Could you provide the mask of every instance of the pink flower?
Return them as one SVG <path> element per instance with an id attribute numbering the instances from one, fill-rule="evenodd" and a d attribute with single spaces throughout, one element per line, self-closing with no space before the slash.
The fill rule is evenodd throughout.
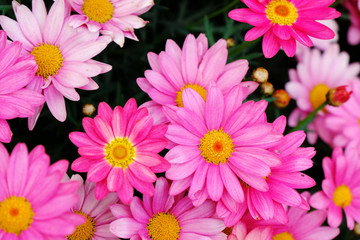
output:
<path id="1" fill-rule="evenodd" d="M 109 227 L 110 223 L 116 219 L 112 214 L 110 210 L 110 206 L 118 202 L 118 198 L 116 193 L 112 193 L 108 194 L 105 198 L 99 201 L 95 197 L 95 184 L 87 181 L 86 181 L 84 185 L 84 182 L 80 175 L 76 174 L 71 177 L 71 180 L 81 183 L 81 187 L 78 189 L 78 193 L 80 200 L 72 209 L 72 213 L 73 212 L 77 214 L 86 218 L 86 222 L 78 226 L 72 234 L 67 236 L 67 240 L 80 240 L 84 239 L 91 240 L 117 240 L 118 238 L 110 232 Z"/>
<path id="2" fill-rule="evenodd" d="M 359 156 L 360 158 L 359 152 L 349 148 L 344 155 L 341 148 L 336 147 L 333 151 L 331 160 L 328 156 L 324 158 L 322 164 L 324 171 L 325 178 L 322 182 L 322 191 L 317 192 L 311 197 L 310 202 L 311 206 L 317 209 L 328 209 L 327 219 L 328 223 L 331 227 L 338 227 L 342 221 L 342 210 L 344 210 L 348 227 L 351 231 L 354 227 L 354 221 L 360 222 L 360 177 L 358 173 L 360 169 Z"/>
<path id="3" fill-rule="evenodd" d="M 360 42 L 360 1 L 352 0 L 347 0 L 343 2 L 343 3 L 345 7 L 350 13 L 350 18 L 351 24 L 348 30 L 347 37 L 348 42 L 352 45 L 358 45 Z"/>
<path id="4" fill-rule="evenodd" d="M 79 200 L 76 192 L 79 186 L 78 182 L 71 181 L 61 182 L 68 168 L 68 161 L 62 159 L 49 167 L 50 161 L 49 157 L 45 152 L 44 147 L 40 145 L 36 147 L 29 153 L 25 144 L 21 143 L 17 144 L 13 150 L 10 156 L 4 146 L 0 142 L 0 239 L 64 239 L 66 235 L 70 234 L 74 231 L 76 226 L 84 223 L 84 217 L 71 213 L 70 208 Z"/>
<path id="5" fill-rule="evenodd" d="M 320 3 L 309 0 L 268 0 L 264 1 L 256 0 L 241 0 L 250 8 L 246 9 L 236 9 L 229 12 L 229 17 L 237 21 L 244 22 L 255 26 L 245 34 L 245 41 L 252 41 L 263 35 L 263 53 L 266 58 L 272 58 L 279 50 L 281 46 L 288 57 L 293 57 L 296 51 L 296 41 L 306 46 L 310 47 L 314 44 L 309 37 L 324 39 L 332 39 L 335 35 L 331 29 L 316 21 L 338 18 L 341 14 L 334 9 L 327 7 L 335 1 L 333 0 L 327 0 Z"/>
<path id="6" fill-rule="evenodd" d="M 18 42 L 14 42 L 7 44 L 7 36 L 4 31 L 0 30 L 0 107 L 0 142 L 10 143 L 12 137 L 12 133 L 6 120 L 21 117 L 30 117 L 35 113 L 34 108 L 44 103 L 44 97 L 40 94 L 24 88 L 32 79 L 36 71 L 37 67 L 33 57 L 32 56 L 22 57 L 20 55 L 22 48 L 22 44 Z"/>
<path id="7" fill-rule="evenodd" d="M 339 45 L 334 44 L 322 53 L 317 49 L 308 50 L 304 52 L 303 58 L 298 64 L 296 69 L 289 69 L 289 75 L 290 81 L 285 84 L 285 89 L 294 100 L 296 100 L 297 108 L 293 111 L 289 117 L 289 126 L 295 127 L 299 120 L 306 117 L 311 112 L 322 104 L 326 99 L 326 94 L 331 89 L 343 85 L 349 85 L 351 81 L 358 80 L 360 79 L 356 76 L 360 73 L 360 63 L 353 63 L 349 64 L 349 55 L 345 52 L 340 52 Z M 316 132 L 308 134 L 308 141 L 311 143 L 315 143 L 317 138 L 318 133 L 322 139 L 327 142 L 331 142 L 331 135 L 329 135 L 328 130 L 325 126 L 323 116 L 325 111 L 320 111 L 312 124 L 308 126 L 308 129 Z M 325 112 L 329 108 L 327 105 Z"/>
<path id="8" fill-rule="evenodd" d="M 98 33 L 90 33 L 85 29 L 80 28 L 75 30 L 67 25 L 66 20 L 70 13 L 66 10 L 64 0 L 55 0 L 48 14 L 43 1 L 44 0 L 34 0 L 32 3 L 33 12 L 24 5 L 20 5 L 17 1 L 13 1 L 13 6 L 17 22 L 5 16 L 0 16 L 0 24 L 12 40 L 22 42 L 25 55 L 33 55 L 38 66 L 37 70 L 27 88 L 43 94 L 50 111 L 57 120 L 61 121 L 65 121 L 66 117 L 66 111 L 64 97 L 73 101 L 77 101 L 81 98 L 74 88 L 86 90 L 93 90 L 98 88 L 98 85 L 90 78 L 110 70 L 111 66 L 90 59 L 101 52 L 111 40 L 109 37 L 98 37 Z M 29 118 L 29 129 L 33 129 L 43 105 L 35 108 L 35 114 Z"/>
<path id="9" fill-rule="evenodd" d="M 152 100 L 142 105 L 146 107 L 153 113 L 155 122 L 164 123 L 170 122 L 163 113 L 162 106 L 167 105 L 171 105 L 180 107 L 184 106 L 182 95 L 184 90 L 190 88 L 198 92 L 205 101 L 210 82 L 215 82 L 224 95 L 234 86 L 238 84 L 249 86 L 249 93 L 255 90 L 258 84 L 254 82 L 247 82 L 241 83 L 248 69 L 248 60 L 238 60 L 229 64 L 226 64 L 228 53 L 225 40 L 220 40 L 208 49 L 208 44 L 207 39 L 204 34 L 200 34 L 197 39 L 190 33 L 186 38 L 182 50 L 173 40 L 168 40 L 166 44 L 166 50 L 157 55 L 153 52 L 148 53 L 148 60 L 152 70 L 145 70 L 145 78 L 138 78 L 137 82 L 141 89 L 149 95 Z"/>
<path id="10" fill-rule="evenodd" d="M 96 32 L 100 31 L 100 33 L 111 37 L 113 41 L 122 47 L 124 43 L 125 37 L 138 41 L 138 39 L 134 33 L 134 29 L 138 29 L 144 27 L 148 22 L 143 20 L 138 16 L 148 11 L 155 3 L 151 0 L 68 0 L 72 8 L 77 14 L 70 16 L 69 24 L 76 28 L 85 24 L 90 32 Z"/>
<path id="11" fill-rule="evenodd" d="M 169 164 L 158 154 L 167 144 L 164 135 L 167 129 L 166 125 L 153 125 L 153 120 L 146 108 L 137 109 L 136 103 L 134 99 L 130 99 L 123 108 L 118 105 L 113 111 L 109 105 L 104 102 L 100 103 L 98 109 L 98 115 L 93 119 L 87 117 L 83 119 L 83 126 L 86 132 L 73 132 L 69 134 L 70 139 L 75 145 L 79 147 L 78 151 L 81 156 L 72 163 L 72 170 L 79 172 L 88 172 L 87 179 L 91 182 L 96 182 L 95 195 L 97 199 L 102 199 L 110 192 L 116 192 L 123 203 L 129 204 L 133 198 L 134 188 L 145 195 L 151 196 L 155 193 L 153 183 L 157 178 L 154 173 L 163 172 L 169 168 Z"/>
<path id="12" fill-rule="evenodd" d="M 129 239 L 141 239 L 145 240 L 158 239 L 172 239 L 170 240 L 181 239 L 185 240 L 195 239 L 226 240 L 226 236 L 222 231 L 225 227 L 222 220 L 214 217 L 215 211 L 215 202 L 208 200 L 199 206 L 194 207 L 188 197 L 184 197 L 183 193 L 176 196 L 169 195 L 169 185 L 166 179 L 161 177 L 156 181 L 155 192 L 153 197 L 144 196 L 143 202 L 137 197 L 134 198 L 129 206 L 119 204 L 111 206 L 111 211 L 117 219 L 110 224 L 110 231 L 119 237 Z"/>

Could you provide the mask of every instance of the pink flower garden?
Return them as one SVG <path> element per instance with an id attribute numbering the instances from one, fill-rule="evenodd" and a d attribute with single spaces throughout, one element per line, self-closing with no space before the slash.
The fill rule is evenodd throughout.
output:
<path id="1" fill-rule="evenodd" d="M 0 6 L 0 195 L 0 240 L 113 240 L 117 239 L 148 240 L 360 240 L 360 59 L 358 55 L 360 39 L 360 0 L 226 0 L 222 1 L 106 0 L 34 0 L 9 2 Z"/>

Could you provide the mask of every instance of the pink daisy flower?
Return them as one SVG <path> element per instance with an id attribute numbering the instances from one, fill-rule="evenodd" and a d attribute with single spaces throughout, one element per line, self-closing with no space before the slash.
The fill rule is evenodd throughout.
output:
<path id="1" fill-rule="evenodd" d="M 90 59 L 101 52 L 111 40 L 109 37 L 98 37 L 98 33 L 90 33 L 85 29 L 80 28 L 76 30 L 66 24 L 66 17 L 70 15 L 66 9 L 64 0 L 55 0 L 48 13 L 42 0 L 33 0 L 32 4 L 33 11 L 29 10 L 25 5 L 20 5 L 17 1 L 13 1 L 13 6 L 17 22 L 5 16 L 0 16 L 0 25 L 7 33 L 10 38 L 14 41 L 18 41 L 23 44 L 24 52 L 29 55 L 33 55 L 38 66 L 37 70 L 27 88 L 43 94 L 50 111 L 57 120 L 61 121 L 65 121 L 66 117 L 66 111 L 64 97 L 73 101 L 77 101 L 81 98 L 74 88 L 86 90 L 93 90 L 98 88 L 98 85 L 90 78 L 111 70 L 111 66 Z M 29 129 L 33 129 L 43 105 L 35 109 L 35 114 L 29 118 Z"/>
<path id="2" fill-rule="evenodd" d="M 214 82 L 224 95 L 234 86 L 238 84 L 249 86 L 249 94 L 257 88 L 258 84 L 254 82 L 247 82 L 241 83 L 249 67 L 247 60 L 238 60 L 226 65 L 228 51 L 226 45 L 226 41 L 222 39 L 208 49 L 208 41 L 204 34 L 200 34 L 197 39 L 190 33 L 186 38 L 182 50 L 173 40 L 168 40 L 166 44 L 166 50 L 157 55 L 153 52 L 148 53 L 148 60 L 152 70 L 145 70 L 145 78 L 138 78 L 137 82 L 141 89 L 149 95 L 152 100 L 142 105 L 148 108 L 150 112 L 154 113 L 155 122 L 166 123 L 169 121 L 163 113 L 162 106 L 169 105 L 183 107 L 184 105 L 182 96 L 184 89 L 190 88 L 199 93 L 205 101 L 210 82 Z"/>
<path id="3" fill-rule="evenodd" d="M 222 220 L 214 217 L 215 211 L 215 203 L 209 200 L 205 201 L 201 206 L 194 207 L 188 197 L 184 197 L 183 193 L 176 196 L 169 195 L 169 185 L 166 179 L 160 177 L 156 183 L 155 192 L 153 197 L 144 196 L 143 202 L 137 197 L 134 198 L 129 206 L 119 204 L 111 206 L 111 211 L 117 219 L 110 224 L 110 231 L 120 238 L 132 239 L 155 240 L 175 240 L 179 239 L 184 240 L 202 239 L 217 240 L 226 240 L 226 235 L 222 232 L 225 227 Z"/>
<path id="4" fill-rule="evenodd" d="M 333 150 L 332 159 L 328 157 L 324 157 L 322 164 L 324 171 L 325 178 L 322 182 L 322 191 L 317 192 L 311 197 L 310 202 L 311 206 L 317 209 L 328 209 L 327 219 L 328 223 L 331 227 L 337 227 L 341 224 L 343 216 L 341 211 L 344 210 L 346 218 L 347 226 L 350 230 L 354 229 L 354 221 L 360 222 L 360 177 L 358 173 L 360 169 L 359 158 L 359 152 L 349 148 L 344 155 L 341 148 L 337 147 Z"/>
<path id="5" fill-rule="evenodd" d="M 296 51 L 296 41 L 306 46 L 310 47 L 314 44 L 309 37 L 324 39 L 332 39 L 335 35 L 331 29 L 316 21 L 338 18 L 341 14 L 334 9 L 328 7 L 336 0 L 327 0 L 320 3 L 309 0 L 267 0 L 263 1 L 257 0 L 241 0 L 250 8 L 244 9 L 236 9 L 229 12 L 229 17 L 237 21 L 244 22 L 255 26 L 247 32 L 245 36 L 245 41 L 252 41 L 264 35 L 263 42 L 263 53 L 266 58 L 272 58 L 279 50 L 281 46 L 288 57 L 293 57 Z"/>
<path id="6" fill-rule="evenodd" d="M 149 22 L 143 20 L 138 16 L 148 11 L 154 4 L 153 0 L 68 0 L 72 8 L 77 14 L 70 16 L 69 25 L 76 28 L 85 24 L 90 32 L 96 32 L 100 31 L 101 34 L 109 36 L 120 46 L 123 47 L 125 37 L 138 41 L 138 39 L 134 33 L 134 29 L 138 29 L 143 27 Z"/>
<path id="7" fill-rule="evenodd" d="M 73 212 L 86 218 L 86 222 L 81 225 L 77 226 L 75 230 L 72 234 L 67 236 L 67 240 L 117 240 L 118 238 L 110 232 L 109 227 L 110 223 L 116 219 L 112 214 L 110 210 L 110 206 L 118 202 L 118 197 L 116 193 L 112 193 L 108 194 L 105 198 L 99 201 L 95 197 L 95 184 L 88 181 L 84 182 L 80 175 L 76 174 L 71 177 L 71 181 L 77 181 L 81 183 L 81 187 L 78 189 L 78 193 L 80 200 L 72 209 L 72 213 Z"/>
<path id="8" fill-rule="evenodd" d="M 21 143 L 17 144 L 13 150 L 10 156 L 4 146 L 0 142 L 0 239 L 17 239 L 21 240 L 30 239 L 64 239 L 66 235 L 70 234 L 74 231 L 76 226 L 82 224 L 85 219 L 81 216 L 71 213 L 70 208 L 79 200 L 76 192 L 80 184 L 78 182 L 70 181 L 60 182 L 68 168 L 68 161 L 64 160 L 58 161 L 54 164 L 50 166 L 50 158 L 45 152 L 44 147 L 40 145 L 36 147 L 29 153 L 25 144 Z"/>
<path id="9" fill-rule="evenodd" d="M 100 103 L 98 109 L 98 115 L 93 119 L 87 117 L 83 119 L 83 126 L 86 132 L 74 132 L 70 133 L 69 138 L 75 145 L 79 147 L 78 151 L 81 156 L 72 163 L 71 169 L 78 172 L 88 172 L 87 177 L 88 181 L 96 183 L 95 192 L 96 199 L 102 199 L 110 192 L 116 192 L 123 203 L 129 204 L 133 198 L 134 188 L 145 195 L 153 196 L 154 192 L 154 188 L 153 183 L 157 178 L 154 173 L 163 172 L 169 168 L 169 163 L 157 154 L 168 144 L 164 137 L 167 127 L 166 125 L 153 125 L 153 121 L 146 108 L 137 109 L 136 100 L 130 99 L 123 108 L 118 105 L 113 111 L 109 105 L 104 102 Z"/>
<path id="10" fill-rule="evenodd" d="M 348 30 L 347 37 L 349 44 L 354 45 L 358 45 L 360 42 L 360 1 L 352 0 L 347 0 L 343 2 L 343 3 L 346 9 L 349 11 L 350 15 L 350 20 L 351 24 Z"/>
<path id="11" fill-rule="evenodd" d="M 7 36 L 4 31 L 0 30 L 0 110 L 0 142 L 10 143 L 12 137 L 12 133 L 6 120 L 21 117 L 30 117 L 35 113 L 34 108 L 44 103 L 44 97 L 38 93 L 24 88 L 32 79 L 36 71 L 37 67 L 33 57 L 32 56 L 20 57 L 22 48 L 22 44 L 18 42 L 14 42 L 7 44 Z"/>
<path id="12" fill-rule="evenodd" d="M 285 136 L 274 146 L 267 150 L 276 154 L 281 160 L 281 165 L 270 167 L 271 173 L 265 179 L 268 186 L 268 190 L 261 189 L 242 183 L 245 193 L 245 202 L 240 204 L 228 198 L 222 198 L 217 205 L 217 212 L 219 216 L 224 218 L 225 225 L 229 227 L 234 225 L 240 219 L 247 208 L 252 218 L 268 220 L 275 218 L 278 222 L 285 224 L 288 220 L 287 215 L 282 205 L 293 206 L 297 206 L 308 211 L 309 207 L 307 203 L 295 189 L 303 189 L 312 187 L 316 184 L 312 178 L 300 172 L 309 169 L 313 164 L 311 159 L 315 154 L 314 148 L 301 148 L 300 146 L 303 142 L 305 138 L 305 133 L 301 131 L 296 131 Z M 285 117 L 279 117 L 274 123 L 274 129 L 282 134 L 286 125 L 286 121 Z"/>
<path id="13" fill-rule="evenodd" d="M 358 80 L 360 79 L 356 76 L 360 73 L 360 63 L 353 63 L 349 64 L 349 55 L 345 52 L 340 52 L 339 45 L 333 44 L 321 54 L 318 49 L 309 49 L 304 52 L 303 58 L 298 64 L 296 69 L 289 69 L 289 75 L 290 81 L 285 84 L 285 89 L 294 100 L 296 100 L 297 108 L 289 115 L 289 126 L 293 127 L 296 126 L 299 120 L 306 117 L 307 115 L 322 104 L 326 99 L 326 93 L 332 88 L 344 85 L 349 85 L 351 81 Z M 325 127 L 324 120 L 324 111 L 320 111 L 315 119 L 313 123 L 308 126 L 308 130 L 313 131 L 308 133 L 308 140 L 311 144 L 316 142 L 317 134 L 319 134 L 322 139 L 327 142 L 331 142 L 331 137 Z M 329 107 L 325 107 L 326 111 Z"/>

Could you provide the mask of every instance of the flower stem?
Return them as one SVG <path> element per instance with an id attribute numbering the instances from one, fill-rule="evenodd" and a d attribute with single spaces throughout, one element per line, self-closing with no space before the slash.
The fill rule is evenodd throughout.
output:
<path id="1" fill-rule="evenodd" d="M 325 101 L 318 107 L 314 110 L 304 119 L 299 122 L 298 122 L 297 126 L 290 130 L 292 131 L 289 132 L 293 132 L 299 130 L 306 130 L 307 126 L 313 121 L 317 113 L 321 110 L 327 105 L 327 101 Z"/>

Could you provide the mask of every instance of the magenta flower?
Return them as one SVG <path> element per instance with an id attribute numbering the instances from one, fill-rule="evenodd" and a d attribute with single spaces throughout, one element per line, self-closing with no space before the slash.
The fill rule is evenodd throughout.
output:
<path id="1" fill-rule="evenodd" d="M 22 44 L 18 42 L 14 42 L 7 44 L 7 36 L 4 31 L 0 30 L 0 107 L 0 142 L 10 143 L 12 137 L 12 133 L 6 120 L 21 117 L 31 117 L 35 112 L 35 107 L 44 104 L 44 97 L 38 93 L 24 88 L 32 79 L 36 71 L 37 67 L 33 56 L 21 57 Z"/>
<path id="2" fill-rule="evenodd" d="M 225 227 L 222 220 L 214 217 L 215 211 L 215 202 L 208 200 L 199 206 L 194 207 L 188 197 L 183 197 L 183 193 L 176 196 L 169 195 L 169 185 L 166 179 L 161 177 L 157 179 L 154 196 L 153 197 L 145 196 L 142 202 L 138 197 L 134 198 L 129 206 L 117 204 L 111 207 L 111 211 L 117 219 L 110 224 L 110 231 L 120 238 L 130 239 L 157 240 L 175 240 L 179 239 L 183 240 L 198 239 L 221 240 L 227 240 L 226 235 L 222 231 Z"/>
<path id="3" fill-rule="evenodd" d="M 138 29 L 144 27 L 148 22 L 143 20 L 138 16 L 148 11 L 155 3 L 151 0 L 68 0 L 72 8 L 77 14 L 70 16 L 69 24 L 76 28 L 85 24 L 90 32 L 96 32 L 100 31 L 100 33 L 111 37 L 114 42 L 123 47 L 125 37 L 138 41 L 138 39 L 134 33 L 134 29 Z"/>
<path id="4" fill-rule="evenodd" d="M 164 137 L 167 127 L 166 125 L 153 125 L 153 120 L 146 108 L 137 109 L 136 103 L 134 99 L 130 99 L 123 108 L 118 106 L 113 110 L 104 102 L 100 103 L 98 109 L 98 115 L 93 119 L 87 117 L 83 119 L 83 126 L 86 132 L 73 132 L 69 134 L 70 139 L 75 145 L 79 147 L 78 151 L 81 156 L 73 162 L 71 167 L 74 171 L 81 172 L 88 172 L 87 179 L 91 182 L 96 182 L 95 195 L 97 199 L 102 199 L 110 192 L 116 192 L 123 203 L 129 204 L 133 198 L 134 188 L 145 195 L 151 196 L 155 193 L 153 183 L 157 178 L 154 173 L 163 172 L 169 168 L 169 163 L 157 154 L 168 144 Z"/>
<path id="5" fill-rule="evenodd" d="M 105 198 L 99 201 L 95 197 L 95 184 L 88 181 L 84 182 L 80 175 L 76 174 L 71 177 L 71 181 L 77 181 L 81 183 L 81 187 L 78 189 L 78 193 L 80 200 L 72 209 L 72 213 L 73 212 L 86 218 L 86 222 L 81 225 L 77 226 L 75 230 L 72 234 L 67 236 L 67 240 L 117 240 L 118 238 L 110 232 L 109 226 L 111 222 L 116 219 L 112 214 L 110 210 L 110 206 L 118 202 L 118 197 L 116 193 L 112 193 L 108 194 Z"/>
<path id="6" fill-rule="evenodd" d="M 24 5 L 20 5 L 17 1 L 13 1 L 13 6 L 17 22 L 5 16 L 0 16 L 0 25 L 7 33 L 12 40 L 22 42 L 25 54 L 34 56 L 38 68 L 27 88 L 43 94 L 50 111 L 57 120 L 61 121 L 65 121 L 66 117 L 66 111 L 64 97 L 73 101 L 77 101 L 81 98 L 74 88 L 86 90 L 93 90 L 98 88 L 98 85 L 90 78 L 110 70 L 111 66 L 90 59 L 101 52 L 111 40 L 109 37 L 98 37 L 98 33 L 90 33 L 86 30 L 80 28 L 75 30 L 66 23 L 66 19 L 69 15 L 65 5 L 64 0 L 55 0 L 48 14 L 43 1 L 44 0 L 34 0 L 32 3 L 33 12 Z M 43 105 L 35 108 L 35 114 L 29 118 L 29 129 L 33 129 Z"/>
<path id="7" fill-rule="evenodd" d="M 322 183 L 322 191 L 317 192 L 311 197 L 310 202 L 311 206 L 317 209 L 328 209 L 327 220 L 330 227 L 337 227 L 341 224 L 343 216 L 341 211 L 344 210 L 347 222 L 347 226 L 350 230 L 354 229 L 354 221 L 360 222 L 360 177 L 358 173 L 360 169 L 358 148 L 355 151 L 349 147 L 344 154 L 341 148 L 337 147 L 333 150 L 332 159 L 328 157 L 324 157 L 322 164 L 324 171 L 325 178 Z"/>
<path id="8" fill-rule="evenodd" d="M 254 82 L 241 82 L 249 68 L 247 60 L 238 60 L 229 64 L 226 64 L 228 53 L 225 40 L 220 40 L 208 49 L 208 44 L 207 39 L 204 34 L 200 34 L 197 39 L 190 33 L 186 38 L 182 50 L 173 40 L 168 40 L 166 44 L 166 50 L 157 55 L 153 52 L 148 53 L 148 60 L 152 70 L 145 70 L 145 78 L 138 78 L 137 82 L 141 89 L 147 93 L 152 100 L 142 105 L 148 108 L 153 114 L 155 122 L 164 123 L 170 122 L 163 113 L 162 106 L 167 105 L 182 107 L 186 104 L 183 101 L 183 90 L 190 88 L 199 93 L 205 101 L 210 82 L 214 82 L 225 96 L 233 86 L 239 84 L 249 87 L 249 93 L 255 90 L 258 84 Z"/>
<path id="9" fill-rule="evenodd" d="M 64 239 L 66 235 L 70 234 L 74 231 L 76 226 L 82 224 L 85 219 L 81 216 L 71 213 L 70 208 L 79 200 L 76 192 L 80 184 L 73 181 L 61 181 L 68 168 L 68 161 L 64 160 L 59 161 L 53 165 L 49 166 L 50 161 L 49 157 L 45 152 L 44 147 L 40 145 L 36 147 L 29 153 L 25 144 L 21 143 L 17 144 L 13 150 L 10 156 L 4 146 L 0 142 L 0 239 Z"/>
<path id="10" fill-rule="evenodd" d="M 229 17 L 237 21 L 244 22 L 255 26 L 247 32 L 245 36 L 245 41 L 252 41 L 264 35 L 263 42 L 263 53 L 266 58 L 272 58 L 279 50 L 281 46 L 288 57 L 293 57 L 296 51 L 296 41 L 306 46 L 310 47 L 314 44 L 308 36 L 321 39 L 332 39 L 335 35 L 331 29 L 316 21 L 338 18 L 341 14 L 334 9 L 329 7 L 335 0 L 325 0 L 320 3 L 315 1 L 307 0 L 268 0 L 264 1 L 256 0 L 241 0 L 250 8 L 244 9 L 236 9 L 229 12 Z"/>

